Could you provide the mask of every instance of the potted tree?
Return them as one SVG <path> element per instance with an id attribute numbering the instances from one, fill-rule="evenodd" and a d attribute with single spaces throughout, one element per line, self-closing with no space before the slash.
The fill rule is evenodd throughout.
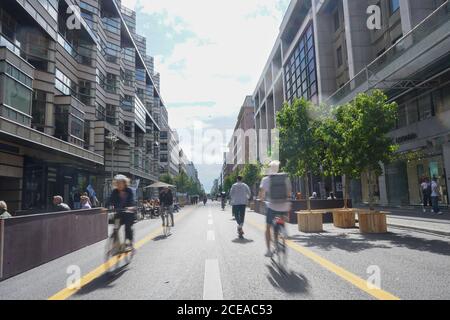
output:
<path id="1" fill-rule="evenodd" d="M 373 178 L 382 175 L 382 163 L 387 164 L 392 160 L 398 147 L 388 135 L 395 125 L 397 117 L 397 103 L 387 103 L 387 97 L 381 90 L 375 90 L 370 94 L 361 93 L 351 102 L 337 108 L 336 115 L 336 123 L 330 125 L 334 138 L 330 139 L 330 143 L 333 147 L 329 151 L 330 162 L 333 162 L 332 168 L 336 172 L 345 175 L 345 200 L 348 199 L 348 179 L 366 174 L 369 185 L 369 211 L 359 210 L 358 214 L 360 230 L 364 233 L 381 233 L 387 231 L 385 212 L 375 212 L 374 201 Z"/>
<path id="2" fill-rule="evenodd" d="M 305 232 L 319 232 L 323 230 L 323 220 L 322 213 L 312 212 L 311 207 L 310 195 L 308 186 L 310 173 L 319 173 L 321 160 L 319 157 L 321 147 L 316 137 L 315 132 L 320 122 L 320 109 L 305 99 L 296 99 L 290 104 L 286 103 L 277 115 L 277 122 L 279 130 L 280 154 L 280 158 L 284 160 L 284 170 L 288 172 L 291 176 L 301 176 L 305 178 L 306 186 L 306 191 L 307 211 L 302 211 L 297 213 L 298 217 L 299 230 Z"/>

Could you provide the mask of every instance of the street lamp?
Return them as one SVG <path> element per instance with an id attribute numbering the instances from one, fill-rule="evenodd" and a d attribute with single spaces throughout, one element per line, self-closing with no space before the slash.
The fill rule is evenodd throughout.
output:
<path id="1" fill-rule="evenodd" d="M 111 132 L 110 132 L 108 136 L 105 137 L 106 140 L 110 141 L 111 145 L 111 155 L 112 153 L 111 160 L 111 181 L 113 181 L 114 177 L 114 153 L 115 145 L 119 140 L 117 136 Z"/>

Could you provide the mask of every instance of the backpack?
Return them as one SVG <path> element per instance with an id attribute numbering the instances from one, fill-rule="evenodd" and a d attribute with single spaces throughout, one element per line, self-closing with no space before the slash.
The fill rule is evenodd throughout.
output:
<path id="1" fill-rule="evenodd" d="M 284 202 L 286 201 L 288 197 L 287 192 L 288 192 L 286 183 L 287 175 L 285 174 L 278 174 L 274 175 L 270 175 L 269 178 L 269 193 L 268 191 L 269 196 L 268 199 L 272 202 Z"/>

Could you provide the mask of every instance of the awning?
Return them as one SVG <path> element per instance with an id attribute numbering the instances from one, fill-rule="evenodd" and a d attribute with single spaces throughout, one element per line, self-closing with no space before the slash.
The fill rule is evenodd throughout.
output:
<path id="1" fill-rule="evenodd" d="M 173 188 L 176 186 L 172 185 L 162 182 L 157 182 L 153 184 L 145 187 L 144 189 L 151 188 L 165 188 L 165 187 L 169 188 Z"/>

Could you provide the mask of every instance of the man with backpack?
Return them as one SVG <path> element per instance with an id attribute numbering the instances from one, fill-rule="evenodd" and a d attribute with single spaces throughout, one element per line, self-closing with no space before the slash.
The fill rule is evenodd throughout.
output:
<path id="1" fill-rule="evenodd" d="M 244 233 L 243 228 L 245 217 L 245 212 L 248 201 L 251 196 L 251 191 L 248 185 L 243 182 L 241 176 L 237 176 L 237 181 L 232 187 L 230 191 L 230 195 L 232 208 L 232 211 L 238 225 L 237 230 L 239 238 L 243 238 Z"/>
<path id="2" fill-rule="evenodd" d="M 292 189 L 290 180 L 287 174 L 277 172 L 279 172 L 280 161 L 272 161 L 269 165 L 267 176 L 262 179 L 260 187 L 260 199 L 265 201 L 266 209 L 266 240 L 267 250 L 266 257 L 271 257 L 272 253 L 270 249 L 271 239 L 271 228 L 276 217 L 285 217 L 291 209 L 290 195 Z"/>

